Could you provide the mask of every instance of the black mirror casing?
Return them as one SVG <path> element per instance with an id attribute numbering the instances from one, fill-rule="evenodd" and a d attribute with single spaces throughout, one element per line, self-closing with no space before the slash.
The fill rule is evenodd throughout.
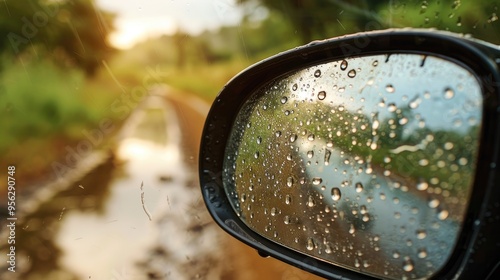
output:
<path id="1" fill-rule="evenodd" d="M 223 166 L 225 151 L 231 129 L 242 104 L 269 82 L 295 71 L 330 61 L 359 56 L 404 53 L 436 56 L 459 64 L 475 75 L 480 83 L 483 99 L 483 110 L 477 166 L 470 200 L 462 231 L 450 259 L 439 272 L 433 275 L 433 279 L 488 279 L 499 273 L 494 271 L 500 261 L 500 237 L 497 230 L 500 219 L 500 164 L 499 160 L 500 150 L 500 47 L 447 33 L 432 31 L 407 29 L 409 30 L 393 30 L 362 33 L 315 42 L 277 55 L 256 64 L 245 70 L 228 82 L 216 98 L 208 115 L 202 137 L 199 166 L 201 190 L 208 209 L 215 221 L 228 233 L 257 250 L 263 255 L 268 255 L 326 278 L 333 279 L 376 279 L 348 269 L 342 268 L 287 248 L 269 240 L 254 232 L 243 223 L 231 206 L 223 185 Z"/>

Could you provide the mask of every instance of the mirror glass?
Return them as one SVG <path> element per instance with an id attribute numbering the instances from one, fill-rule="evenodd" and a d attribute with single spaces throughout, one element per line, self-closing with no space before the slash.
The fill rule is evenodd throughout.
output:
<path id="1" fill-rule="evenodd" d="M 234 124 L 226 151 L 223 175 L 225 188 L 233 207 L 245 224 L 262 236 L 289 248 L 352 270 L 387 279 L 409 279 L 426 277 L 438 272 L 450 256 L 460 233 L 471 192 L 476 163 L 483 104 L 480 86 L 476 77 L 462 65 L 437 57 L 415 54 L 393 54 L 359 57 L 330 62 L 304 69 L 269 83 L 244 104 Z"/>

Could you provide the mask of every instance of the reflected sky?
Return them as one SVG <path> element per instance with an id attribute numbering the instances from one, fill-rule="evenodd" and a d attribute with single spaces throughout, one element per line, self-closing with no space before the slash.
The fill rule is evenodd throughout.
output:
<path id="1" fill-rule="evenodd" d="M 411 112 L 412 116 L 405 128 L 406 136 L 416 129 L 424 127 L 434 130 L 447 129 L 451 128 L 464 132 L 472 125 L 477 125 L 481 117 L 482 96 L 481 91 L 477 78 L 465 68 L 457 67 L 455 63 L 434 56 L 392 54 L 348 59 L 336 62 L 322 64 L 315 69 L 320 70 L 323 74 L 318 82 L 314 79 L 304 79 L 298 87 L 294 100 L 318 100 L 317 92 L 325 91 L 321 102 L 341 105 L 347 110 L 354 113 L 361 111 L 370 113 L 367 117 L 372 118 L 376 113 L 379 120 L 388 119 L 398 110 Z M 289 88 L 304 75 L 302 71 L 295 76 L 291 76 Z"/>

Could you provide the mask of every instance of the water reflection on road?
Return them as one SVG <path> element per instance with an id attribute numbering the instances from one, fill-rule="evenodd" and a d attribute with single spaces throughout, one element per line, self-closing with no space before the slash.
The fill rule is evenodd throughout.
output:
<path id="1" fill-rule="evenodd" d="M 66 248 L 61 264 L 82 277 L 89 276 L 99 279 L 106 279 L 123 275 L 141 275 L 134 264 L 147 256 L 146 248 L 153 243 L 158 234 L 155 224 L 158 219 L 175 201 L 175 197 L 185 195 L 184 186 L 189 175 L 181 157 L 178 146 L 180 139 L 180 132 L 173 112 L 160 97 L 153 97 L 138 111 L 131 117 L 124 130 L 124 137 L 118 148 L 118 160 L 125 162 L 113 172 L 114 176 L 109 187 L 110 194 L 101 214 L 93 213 L 73 212 L 66 215 L 56 240 L 59 247 Z M 172 203 L 168 196 L 172 196 Z"/>
<path id="2" fill-rule="evenodd" d="M 193 228 L 205 226 L 209 218 L 197 212 L 202 205 L 198 188 L 192 184 L 194 176 L 183 160 L 180 148 L 181 134 L 173 108 L 162 96 L 150 96 L 134 113 L 124 127 L 115 157 L 110 159 L 79 180 L 67 184 L 67 188 L 57 193 L 20 221 L 17 239 L 18 273 L 10 275 L 23 279 L 144 279 L 151 276 L 160 277 L 185 278 L 175 265 L 190 258 L 204 257 L 204 250 L 194 251 L 187 241 L 210 244 L 216 240 L 213 234 L 208 236 L 212 241 L 204 241 L 189 232 Z M 170 256 L 173 265 L 164 264 L 162 269 L 153 268 L 154 262 L 149 261 L 153 251 L 171 255 L 167 250 L 183 249 L 177 257 Z"/>

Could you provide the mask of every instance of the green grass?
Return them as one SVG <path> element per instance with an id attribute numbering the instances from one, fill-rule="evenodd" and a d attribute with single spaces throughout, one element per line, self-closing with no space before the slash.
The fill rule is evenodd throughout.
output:
<path id="1" fill-rule="evenodd" d="M 242 70 L 247 67 L 249 63 L 242 60 L 233 60 L 235 61 L 225 62 L 215 64 L 194 66 L 179 70 L 171 70 L 171 74 L 165 81 L 168 85 L 181 90 L 193 93 L 206 100 L 211 102 L 227 82 L 234 76 Z"/>
<path id="2" fill-rule="evenodd" d="M 101 109 L 113 98 L 113 94 L 106 94 L 98 79 L 88 79 L 79 71 L 75 69 L 64 69 L 47 60 L 20 56 L 15 60 L 3 59 L 0 80 L 0 126 L 2 133 L 0 140 L 0 152 L 2 156 L 2 163 L 16 165 L 21 172 L 19 176 L 26 179 L 40 178 L 50 174 L 50 166 L 52 162 L 63 159 L 66 155 L 65 147 L 73 145 L 83 138 L 82 130 L 96 127 L 100 121 L 109 114 L 108 110 Z"/>

